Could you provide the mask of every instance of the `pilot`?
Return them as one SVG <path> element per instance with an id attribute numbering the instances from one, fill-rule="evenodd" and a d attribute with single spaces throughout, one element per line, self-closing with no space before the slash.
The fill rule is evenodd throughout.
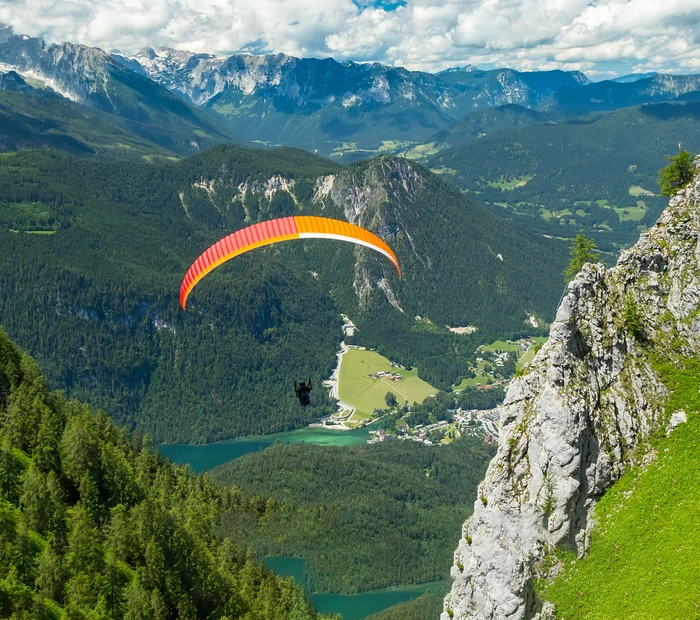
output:
<path id="1" fill-rule="evenodd" d="M 294 385 L 296 394 L 302 406 L 306 406 L 310 404 L 310 392 L 312 388 L 311 378 L 309 378 L 308 384 L 302 381 L 298 386 L 295 380 Z"/>

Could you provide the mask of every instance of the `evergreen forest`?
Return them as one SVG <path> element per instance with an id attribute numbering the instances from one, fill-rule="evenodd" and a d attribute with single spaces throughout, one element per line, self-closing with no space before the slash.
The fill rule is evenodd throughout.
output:
<path id="1" fill-rule="evenodd" d="M 262 555 L 280 555 L 306 558 L 307 562 L 302 577 L 303 585 L 311 592 L 337 592 L 348 594 L 385 587 L 446 580 L 455 543 L 459 538 L 461 525 L 477 497 L 477 487 L 496 448 L 476 438 L 465 437 L 445 446 L 430 446 L 409 441 L 392 441 L 353 448 L 329 447 L 305 444 L 275 445 L 261 452 L 249 454 L 214 469 L 211 474 L 217 482 L 237 485 L 244 493 L 262 499 L 258 516 L 245 521 L 237 511 L 224 512 L 217 531 L 240 544 L 251 544 Z"/>
<path id="2" fill-rule="evenodd" d="M 216 536 L 213 529 L 222 511 L 247 513 L 254 501 L 233 487 L 217 487 L 205 473 L 198 476 L 157 456 L 142 436 L 129 437 L 124 430 L 114 425 L 105 414 L 51 390 L 33 359 L 21 353 L 0 330 L 0 616 L 14 620 L 84 620 L 233 618 L 265 620 L 272 618 L 321 619 L 292 579 L 281 579 L 263 568 L 245 546 Z"/>

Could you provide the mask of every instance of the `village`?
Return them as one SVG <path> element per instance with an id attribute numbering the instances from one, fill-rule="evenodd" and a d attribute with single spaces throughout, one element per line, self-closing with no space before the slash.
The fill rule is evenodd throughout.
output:
<path id="1" fill-rule="evenodd" d="M 407 440 L 421 442 L 427 445 L 436 445 L 449 442 L 462 436 L 481 437 L 485 443 L 498 441 L 499 426 L 501 407 L 487 410 L 454 410 L 452 422 L 445 420 L 428 425 L 417 425 L 414 429 L 404 425 L 399 428 L 396 434 L 389 433 L 382 429 L 375 431 L 369 431 L 371 438 L 366 443 L 371 444 L 395 440 Z"/>
<path id="2" fill-rule="evenodd" d="M 454 404 L 442 408 L 443 414 L 416 419 L 413 415 L 415 404 L 439 395 L 437 390 L 419 379 L 414 369 L 410 370 L 363 347 L 342 342 L 337 365 L 328 381 L 324 382 L 332 397 L 338 399 L 338 410 L 310 425 L 335 430 L 357 430 L 368 427 L 369 444 L 398 440 L 416 441 L 429 445 L 444 445 L 464 436 L 477 437 L 488 443 L 498 441 L 502 393 L 518 369 L 531 361 L 545 338 L 540 337 L 530 338 L 526 337 L 516 340 L 499 340 L 479 347 L 468 375 L 448 392 L 455 396 Z M 352 336 L 357 327 L 344 315 L 343 331 L 347 338 Z M 455 398 L 464 391 L 473 393 L 473 397 L 459 399 Z M 344 387 L 344 400 L 339 399 L 341 382 Z M 400 408 L 403 413 L 396 420 Z M 341 365 L 343 359 L 351 361 Z M 381 420 L 392 417 L 387 423 Z"/>

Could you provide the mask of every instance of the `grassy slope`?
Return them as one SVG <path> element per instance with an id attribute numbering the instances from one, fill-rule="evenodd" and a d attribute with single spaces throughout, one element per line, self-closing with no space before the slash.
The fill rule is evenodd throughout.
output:
<path id="1" fill-rule="evenodd" d="M 341 365 L 339 386 L 340 400 L 356 407 L 361 417 L 367 417 L 377 408 L 382 408 L 386 407 L 385 396 L 388 391 L 394 392 L 398 402 L 421 402 L 428 396 L 434 394 L 438 391 L 418 377 L 416 372 L 392 368 L 388 359 L 375 352 L 364 350 L 352 349 L 345 354 Z M 390 382 L 386 380 L 371 378 L 366 376 L 380 371 L 391 372 L 398 372 L 405 377 L 401 382 Z"/>
<path id="2" fill-rule="evenodd" d="M 674 390 L 667 407 L 667 415 L 683 407 L 688 415 L 688 422 L 677 428 L 670 437 L 661 436 L 651 442 L 658 456 L 647 468 L 632 467 L 599 502 L 595 513 L 598 525 L 593 534 L 590 552 L 584 559 L 567 565 L 562 574 L 541 592 L 541 596 L 555 604 L 559 619 L 592 618 L 687 618 L 700 616 L 700 556 L 698 552 L 700 545 L 700 480 L 698 476 L 700 435 L 700 396 L 698 392 L 700 360 L 689 360 L 682 370 L 665 365 L 662 374 L 667 385 Z"/>

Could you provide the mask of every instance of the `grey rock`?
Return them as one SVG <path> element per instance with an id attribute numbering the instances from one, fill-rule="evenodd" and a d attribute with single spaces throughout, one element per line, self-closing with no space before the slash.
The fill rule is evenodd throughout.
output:
<path id="1" fill-rule="evenodd" d="M 676 429 L 679 425 L 687 422 L 687 416 L 685 411 L 681 409 L 673 413 L 669 422 L 666 428 L 666 434 L 670 435 L 672 431 Z"/>

